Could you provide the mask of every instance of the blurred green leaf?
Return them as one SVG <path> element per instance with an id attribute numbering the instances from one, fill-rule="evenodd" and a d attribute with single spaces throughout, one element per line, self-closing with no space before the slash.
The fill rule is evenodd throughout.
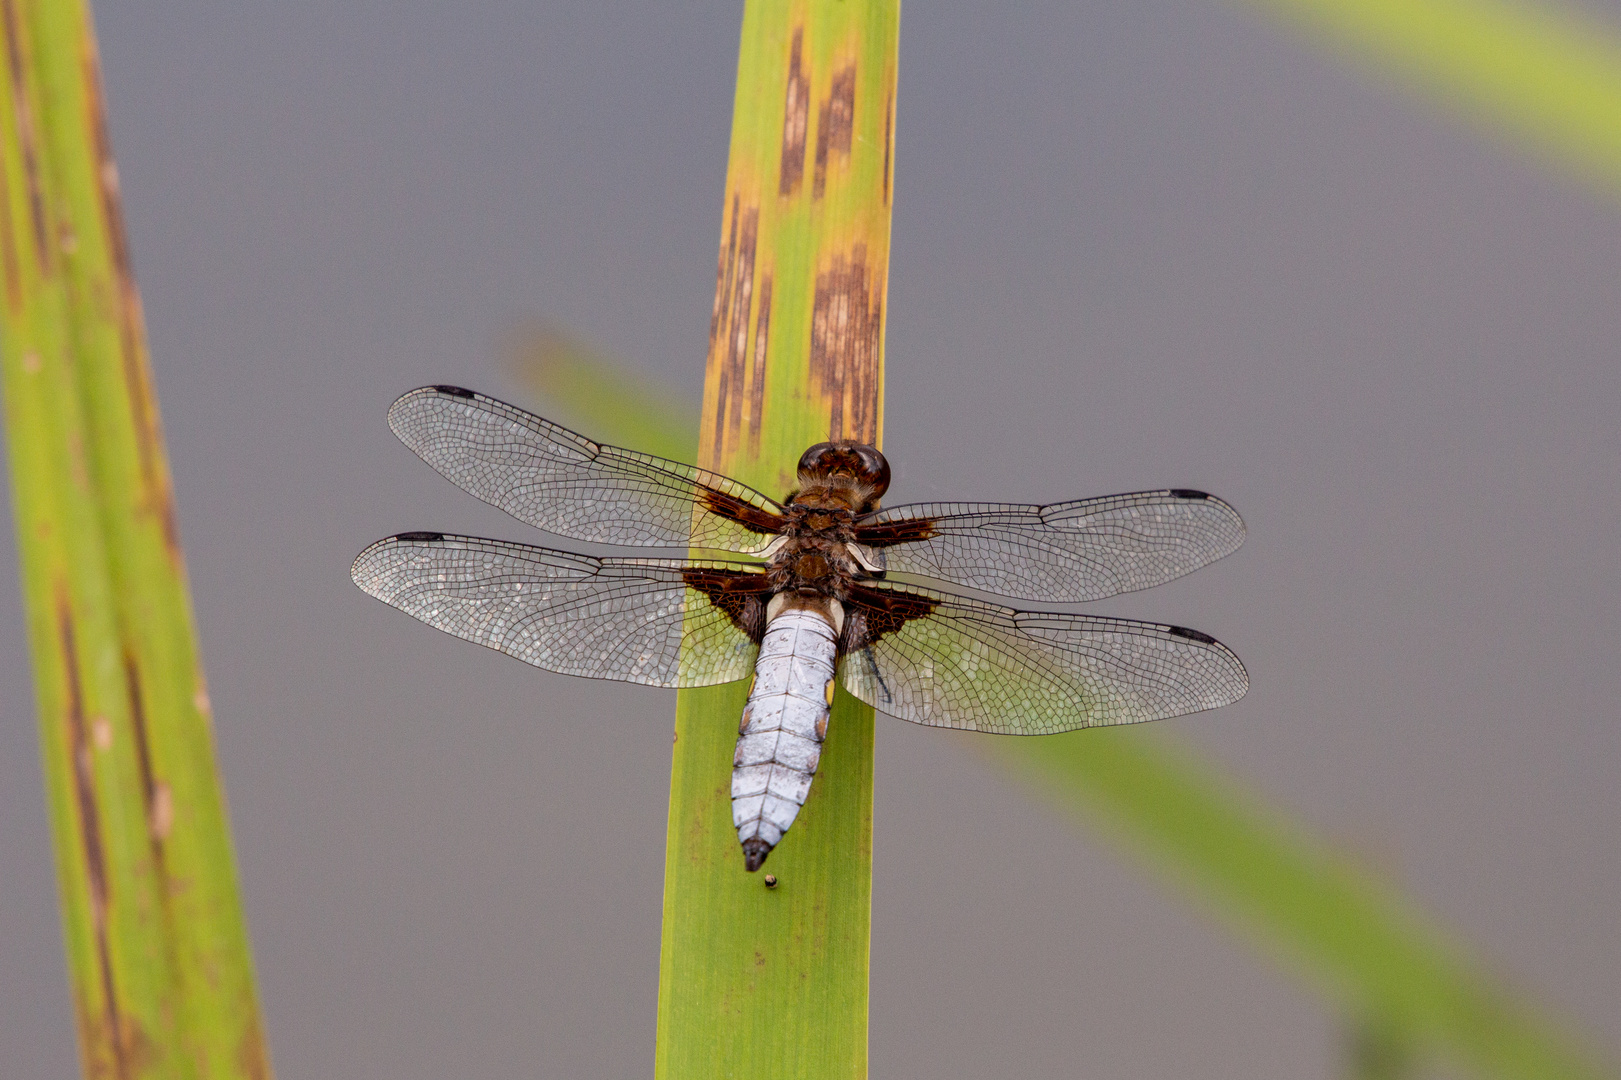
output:
<path id="1" fill-rule="evenodd" d="M 518 330 L 507 349 L 509 370 L 528 393 L 555 406 L 552 418 L 598 441 L 615 443 L 677 461 L 696 462 L 698 443 L 698 404 L 670 386 L 634 372 L 624 364 L 586 344 L 551 322 Z"/>
<path id="2" fill-rule="evenodd" d="M 1150 731 L 1100 729 L 1047 737 L 986 739 L 986 751 L 1037 792 L 1090 825 L 1211 910 L 1264 953 L 1303 976 L 1348 1017 L 1352 1074 L 1371 1078 L 1407 1075 L 1410 1065 L 1438 1059 L 1464 1065 L 1478 1076 L 1573 1080 L 1614 1075 L 1591 1046 L 1500 984 L 1464 947 L 1385 882 L 1198 756 Z M 615 368 L 594 365 L 591 351 L 577 348 L 569 355 L 575 371 L 569 380 L 524 380 L 567 415 L 584 415 L 595 399 L 617 402 L 586 435 L 635 449 L 647 443 L 641 434 L 694 426 L 695 417 L 673 392 L 649 392 L 645 384 L 621 396 L 613 391 Z M 577 386 L 591 387 L 591 397 L 572 397 Z"/>
<path id="3" fill-rule="evenodd" d="M 0 81 L 0 353 L 14 506 L 65 949 L 83 1070 L 86 1077 L 266 1079 L 270 1077 L 222 787 L 214 758 L 209 699 L 200 662 L 140 302 L 130 268 L 116 173 L 107 137 L 97 50 L 88 5 L 79 0 L 7 5 L 0 27 L 8 76 Z"/>
<path id="4" fill-rule="evenodd" d="M 1250 5 L 1325 43 L 1359 63 L 1370 63 L 1470 116 L 1493 132 L 1532 146 L 1576 168 L 1614 194 L 1621 194 L 1621 36 L 1614 28 L 1560 6 L 1516 3 L 1506 0 L 1249 0 Z"/>

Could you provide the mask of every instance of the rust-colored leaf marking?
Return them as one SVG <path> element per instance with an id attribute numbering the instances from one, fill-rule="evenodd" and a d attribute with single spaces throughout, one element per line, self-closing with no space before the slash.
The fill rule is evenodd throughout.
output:
<path id="1" fill-rule="evenodd" d="M 93 773 L 93 751 L 85 715 L 74 618 L 65 587 L 58 587 L 57 608 L 58 644 L 63 662 L 66 687 L 68 743 L 72 757 L 72 773 L 86 880 L 88 887 L 103 1002 L 102 1024 L 89 1023 L 87 1033 L 104 1028 L 104 1042 L 81 1044 L 87 1065 L 101 1060 L 103 1049 L 110 1060 L 113 1075 L 121 1079 L 129 1075 L 113 974 L 107 930 L 109 903 L 108 875 Z"/>
<path id="2" fill-rule="evenodd" d="M 856 68 L 853 62 L 836 73 L 831 84 L 829 96 L 822 104 L 819 111 L 813 191 L 813 199 L 821 199 L 824 193 L 830 155 L 837 154 L 847 159 L 851 151 L 853 139 L 856 78 Z"/>
<path id="3" fill-rule="evenodd" d="M 709 344 L 710 357 L 715 357 L 718 340 L 723 328 L 723 317 L 726 312 L 726 302 L 731 286 L 733 266 L 736 255 L 738 214 L 740 201 L 738 196 L 734 194 L 726 239 L 720 251 L 717 269 L 717 286 L 713 305 Z"/>
<path id="4" fill-rule="evenodd" d="M 132 652 L 125 650 L 124 657 L 125 680 L 143 795 L 143 804 L 147 810 L 148 830 L 160 883 L 167 882 L 163 871 L 164 855 L 163 844 L 172 825 L 172 805 L 169 801 L 167 786 L 155 777 L 151 758 L 142 679 L 138 662 Z"/>
<path id="5" fill-rule="evenodd" d="M 784 121 L 779 171 L 779 196 L 791 196 L 796 194 L 802 184 L 809 117 L 810 93 L 809 77 L 802 67 L 802 50 L 803 26 L 795 28 L 792 38 L 788 76 L 785 95 Z"/>
<path id="6" fill-rule="evenodd" d="M 124 306 L 125 317 L 121 330 L 121 368 L 125 381 L 142 487 L 138 510 L 155 516 L 162 533 L 166 552 L 172 565 L 179 569 L 183 559 L 172 486 L 162 456 L 162 432 L 145 357 L 143 328 L 141 324 L 139 298 L 131 283 Z"/>
<path id="7" fill-rule="evenodd" d="M 15 117 L 28 191 L 31 221 L 35 243 L 35 255 L 41 274 L 48 277 L 53 270 L 52 250 L 49 241 L 36 127 L 28 88 L 27 71 L 17 12 L 17 0 L 0 0 L 0 12 L 3 16 L 7 50 L 7 61 L 12 88 Z"/>
<path id="8" fill-rule="evenodd" d="M 93 40 L 86 40 L 86 51 L 81 64 L 81 76 L 84 86 L 88 126 L 91 132 L 97 169 L 98 191 L 107 241 L 114 266 L 122 284 L 129 282 L 132 278 L 117 169 L 113 158 L 104 105 L 98 57 Z"/>
<path id="9" fill-rule="evenodd" d="M 270 1067 L 268 1049 L 257 1013 L 255 1010 L 249 1017 L 248 1025 L 239 1044 L 237 1053 L 238 1065 L 241 1075 L 248 1080 L 272 1080 L 273 1074 Z"/>
<path id="10" fill-rule="evenodd" d="M 722 390 L 729 398 L 723 431 L 732 435 L 734 442 L 741 432 L 746 380 L 749 372 L 748 352 L 751 341 L 748 334 L 754 294 L 755 275 L 754 271 L 758 229 L 758 210 L 752 209 L 746 213 L 739 244 L 738 267 L 727 344 L 726 364 L 722 371 Z"/>
<path id="11" fill-rule="evenodd" d="M 882 188 L 882 201 L 885 206 L 890 205 L 890 181 L 894 92 L 892 87 L 886 98 L 883 143 Z"/>
<path id="12" fill-rule="evenodd" d="M 182 557 L 172 490 L 161 455 L 162 434 L 145 361 L 145 330 L 140 296 L 134 280 L 121 201 L 121 190 L 107 123 L 98 57 L 93 39 L 86 39 L 81 67 L 88 126 L 91 132 L 96 165 L 97 188 L 103 227 L 116 278 L 122 367 L 129 401 L 142 489 L 139 509 L 156 516 L 171 563 L 178 566 Z"/>
<path id="13" fill-rule="evenodd" d="M 23 302 L 20 262 L 17 249 L 11 206 L 9 183 L 4 169 L 0 167 L 0 271 L 4 276 L 4 285 L 7 305 L 14 317 L 20 316 Z"/>
<path id="14" fill-rule="evenodd" d="M 78 1030 L 82 1075 L 88 1080 L 132 1080 L 136 1078 L 171 1074 L 160 1071 L 162 1051 L 131 1016 L 122 1014 L 114 1018 L 122 1026 L 116 1031 L 110 1030 L 108 1017 L 99 1014 L 84 1001 L 81 995 L 75 994 L 75 1011 Z"/>
<path id="15" fill-rule="evenodd" d="M 827 268 L 817 274 L 813 305 L 809 365 L 813 388 L 831 400 L 830 439 L 850 438 L 870 443 L 877 438 L 878 381 L 882 327 L 882 282 L 869 284 L 866 245 L 856 244 L 848 256 L 836 254 Z"/>
<path id="16" fill-rule="evenodd" d="M 722 313 L 721 333 L 713 340 L 711 356 L 719 364 L 714 447 L 715 461 L 722 461 L 730 435 L 733 445 L 742 429 L 741 414 L 746 387 L 748 346 L 755 280 L 755 261 L 759 211 L 758 206 L 741 207 L 740 201 L 734 198 L 734 214 L 740 214 L 741 221 L 733 220 L 735 251 L 731 273 L 731 294 Z"/>
<path id="17" fill-rule="evenodd" d="M 758 312 L 751 356 L 751 373 L 748 388 L 749 402 L 748 425 L 748 453 L 751 458 L 759 458 L 764 407 L 765 383 L 773 285 L 772 275 L 768 272 L 762 275 L 759 293 Z"/>

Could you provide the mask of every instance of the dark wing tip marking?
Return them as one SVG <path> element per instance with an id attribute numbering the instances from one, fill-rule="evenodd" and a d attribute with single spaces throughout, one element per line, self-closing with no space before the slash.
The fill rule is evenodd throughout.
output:
<path id="1" fill-rule="evenodd" d="M 1213 498 L 1209 493 L 1194 489 L 1170 489 L 1169 493 L 1172 497 L 1189 500 L 1199 500 L 1208 501 Z"/>
<path id="2" fill-rule="evenodd" d="M 432 387 L 433 390 L 439 393 L 455 397 L 466 399 L 471 399 L 476 396 L 475 392 L 461 387 L 445 384 L 439 384 Z"/>
<path id="3" fill-rule="evenodd" d="M 413 542 L 434 542 L 443 540 L 445 535 L 439 532 L 423 531 L 412 531 L 398 534 L 391 539 L 396 541 Z"/>
<path id="4" fill-rule="evenodd" d="M 1171 634 L 1208 645 L 1219 645 L 1217 639 L 1200 631 L 1185 627 L 1177 626 L 1167 626 L 1166 630 Z"/>

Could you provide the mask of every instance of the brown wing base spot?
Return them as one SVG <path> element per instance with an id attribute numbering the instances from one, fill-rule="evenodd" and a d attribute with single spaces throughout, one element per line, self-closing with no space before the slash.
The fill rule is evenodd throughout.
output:
<path id="1" fill-rule="evenodd" d="M 840 644 L 841 655 L 855 652 L 870 646 L 886 634 L 898 631 L 906 622 L 926 617 L 934 611 L 939 602 L 926 596 L 893 589 L 874 589 L 857 585 L 851 589 L 848 597 L 844 602 L 845 622 Z"/>
<path id="2" fill-rule="evenodd" d="M 765 535 L 775 535 L 782 530 L 785 521 L 780 515 L 756 506 L 744 500 L 713 488 L 700 486 L 699 492 L 704 508 L 718 515 L 741 524 L 746 530 Z"/>
<path id="3" fill-rule="evenodd" d="M 712 605 L 727 615 L 730 621 L 752 641 L 757 644 L 762 640 L 766 626 L 766 606 L 773 588 L 768 576 L 757 572 L 724 570 L 710 567 L 692 566 L 682 570 L 683 581 L 691 588 L 704 594 Z"/>
<path id="4" fill-rule="evenodd" d="M 926 540 L 938 535 L 938 528 L 932 518 L 916 518 L 855 526 L 856 540 L 869 547 L 880 548 L 898 544 Z"/>

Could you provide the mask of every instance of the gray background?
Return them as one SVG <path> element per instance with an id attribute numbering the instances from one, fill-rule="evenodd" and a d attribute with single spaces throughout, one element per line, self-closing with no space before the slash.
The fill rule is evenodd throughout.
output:
<path id="1" fill-rule="evenodd" d="M 910 4 L 903 19 L 886 444 L 899 473 L 891 501 L 948 497 L 1046 500 L 1168 485 L 1212 489 L 1241 508 L 1252 536 L 1240 554 L 1181 583 L 1096 607 L 1218 633 L 1248 662 L 1254 690 L 1234 708 L 1160 724 L 1158 734 L 1192 741 L 1314 826 L 1375 857 L 1510 979 L 1621 1050 L 1621 829 L 1617 553 L 1621 202 L 1240 7 L 1151 0 L 1142 3 Z M 515 397 L 501 342 L 524 317 L 548 316 L 697 396 L 707 333 L 740 12 L 739 5 L 331 2 L 232 5 L 167 0 L 99 10 L 111 115 L 173 462 L 273 1055 L 288 1077 L 623 1077 L 651 1070 L 672 695 L 540 673 L 425 629 L 354 590 L 346 567 L 366 542 L 402 528 L 440 528 L 539 539 L 441 481 L 387 433 L 384 410 L 407 387 L 448 380 Z M 871 1063 L 875 1077 L 1328 1077 L 1341 1070 L 1339 1022 L 1298 982 L 1001 774 L 973 739 L 883 720 L 878 739 Z M 69 1076 L 76 1070 L 16 584 L 0 572 L 0 1073 L 16 1080 Z"/>

